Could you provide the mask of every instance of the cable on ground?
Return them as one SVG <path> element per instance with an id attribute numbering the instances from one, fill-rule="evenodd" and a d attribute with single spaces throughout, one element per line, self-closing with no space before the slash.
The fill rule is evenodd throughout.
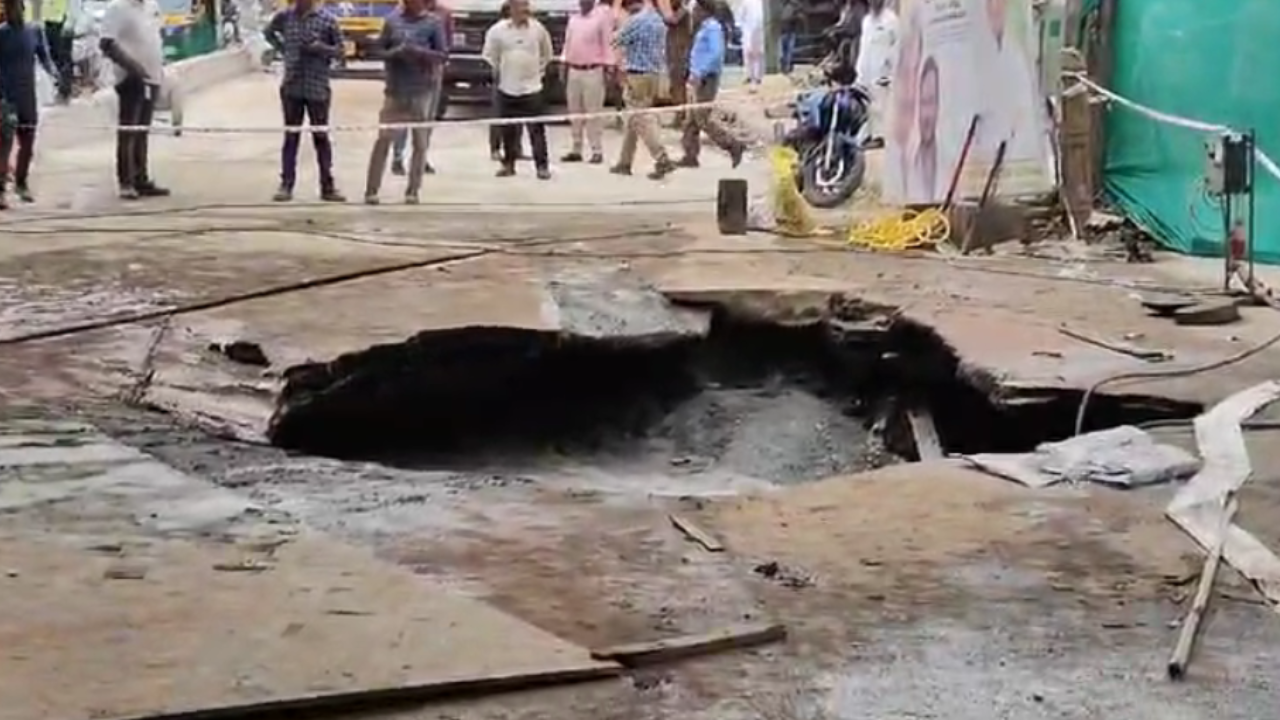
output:
<path id="1" fill-rule="evenodd" d="M 1075 437 L 1082 434 L 1089 402 L 1102 387 L 1116 383 L 1137 380 L 1153 380 L 1193 376 L 1237 364 L 1259 354 L 1280 342 L 1280 332 L 1264 341 L 1228 357 L 1202 365 L 1183 368 L 1171 368 L 1160 370 L 1138 371 L 1114 375 L 1100 380 L 1087 389 L 1083 395 L 1076 416 L 1074 430 Z"/>

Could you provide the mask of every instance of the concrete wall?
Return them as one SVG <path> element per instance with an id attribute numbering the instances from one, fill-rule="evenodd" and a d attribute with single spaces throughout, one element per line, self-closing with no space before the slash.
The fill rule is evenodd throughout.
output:
<path id="1" fill-rule="evenodd" d="M 114 125 L 117 119 L 117 101 L 114 89 L 97 90 L 91 97 L 77 99 L 68 105 L 43 109 L 40 130 L 40 147 L 48 149 L 65 149 L 86 143 L 100 141 L 110 133 L 104 128 Z M 255 71 L 259 66 L 249 49 L 241 47 L 212 53 L 174 63 L 166 67 L 167 79 L 181 94 L 189 97 L 207 88 Z"/>

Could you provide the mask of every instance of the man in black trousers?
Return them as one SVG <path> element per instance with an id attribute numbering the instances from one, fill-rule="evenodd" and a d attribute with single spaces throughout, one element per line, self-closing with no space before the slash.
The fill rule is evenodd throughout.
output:
<path id="1" fill-rule="evenodd" d="M 531 15 L 529 0 L 510 0 L 510 17 L 495 24 L 486 34 L 482 56 L 496 72 L 500 117 L 520 119 L 521 123 L 502 125 L 503 150 L 499 178 L 515 175 L 520 126 L 524 126 L 529 135 L 538 179 L 546 180 L 551 178 L 545 128 L 542 118 L 544 107 L 544 77 L 554 53 L 550 35 L 544 26 Z"/>
<path id="2" fill-rule="evenodd" d="M 296 177 L 298 149 L 304 117 L 313 127 L 329 125 L 331 98 L 330 74 L 332 62 L 342 56 L 343 47 L 341 32 L 334 18 L 317 7 L 314 0 L 295 0 L 293 7 L 277 13 L 268 25 L 264 36 L 274 49 L 283 56 L 285 71 L 280 91 L 283 118 L 286 129 L 281 152 L 281 176 L 280 185 L 273 199 L 278 202 L 292 201 Z M 330 135 L 327 131 L 311 131 L 320 177 L 320 198 L 326 202 L 345 202 L 345 197 L 338 191 L 333 174 L 333 153 Z"/>
<path id="3" fill-rule="evenodd" d="M 491 159 L 498 163 L 502 160 L 502 126 L 492 124 L 489 128 L 489 143 Z M 501 113 L 499 101 L 500 94 L 498 90 L 497 69 L 493 68 L 493 81 L 491 103 L 491 112 L 494 117 L 499 117 Z M 505 20 L 510 18 L 510 2 L 503 2 L 500 8 L 500 19 Z M 524 157 L 521 140 L 521 134 L 517 131 L 516 140 L 516 150 L 518 159 Z"/>
<path id="4" fill-rule="evenodd" d="M 116 166 L 120 197 L 125 200 L 168 196 L 170 192 L 151 181 L 148 169 L 148 139 L 155 103 L 164 74 L 161 32 L 163 21 L 161 12 L 155 0 L 110 0 L 101 21 L 100 48 L 115 65 L 115 89 L 118 99 L 118 126 L 135 129 L 117 131 Z"/>

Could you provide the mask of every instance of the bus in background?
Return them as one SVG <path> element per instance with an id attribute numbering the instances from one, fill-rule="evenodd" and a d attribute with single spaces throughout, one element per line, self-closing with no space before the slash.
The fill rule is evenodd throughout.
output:
<path id="1" fill-rule="evenodd" d="M 385 18 L 397 9 L 400 0 L 361 0 L 356 2 L 336 2 L 327 4 L 327 8 L 336 18 L 344 37 L 344 60 L 370 60 L 378 57 L 376 45 Z"/>

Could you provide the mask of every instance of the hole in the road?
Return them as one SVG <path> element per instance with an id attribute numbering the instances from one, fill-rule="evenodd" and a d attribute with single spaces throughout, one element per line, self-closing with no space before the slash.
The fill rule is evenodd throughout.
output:
<path id="1" fill-rule="evenodd" d="M 461 328 L 425 333 L 404 344 L 374 348 L 352 359 L 291 369 L 271 433 L 275 444 L 316 454 L 420 467 L 431 463 L 539 458 L 612 458 L 648 463 L 667 472 L 719 472 L 782 483 L 802 481 L 916 458 L 904 411 L 909 405 L 929 408 L 947 453 L 1018 452 L 1071 435 L 1080 393 L 1056 392 L 1011 404 L 994 404 L 984 392 L 959 379 L 956 358 L 929 329 L 901 321 L 858 325 L 822 322 L 799 326 L 737 321 L 717 311 L 707 335 L 660 346 L 561 337 L 553 333 L 512 328 Z M 1200 406 L 1146 397 L 1097 396 L 1091 401 L 1088 430 L 1162 419 L 1195 417 Z"/>

